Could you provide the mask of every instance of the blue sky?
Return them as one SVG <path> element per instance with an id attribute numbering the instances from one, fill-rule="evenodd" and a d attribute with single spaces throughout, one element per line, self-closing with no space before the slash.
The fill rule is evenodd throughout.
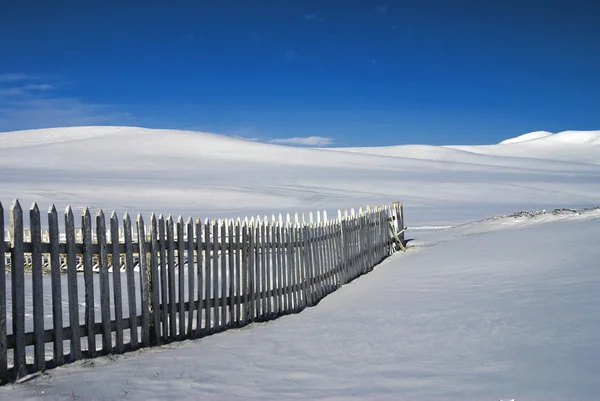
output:
<path id="1" fill-rule="evenodd" d="M 310 137 L 321 137 L 313 143 L 346 146 L 385 145 L 411 143 L 448 144 L 487 144 L 535 130 L 600 129 L 600 22 L 600 3 L 596 1 L 509 0 L 435 1 L 284 0 L 154 1 L 56 1 L 0 0 L 0 131 L 70 125 L 121 125 L 202 130 L 264 140 Z"/>

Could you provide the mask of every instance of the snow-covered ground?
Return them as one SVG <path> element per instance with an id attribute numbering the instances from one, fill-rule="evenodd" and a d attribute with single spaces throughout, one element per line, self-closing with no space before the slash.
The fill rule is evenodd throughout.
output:
<path id="1" fill-rule="evenodd" d="M 318 306 L 295 315 L 206 338 L 109 358 L 101 358 L 59 368 L 26 384 L 6 386 L 0 390 L 1 399 L 127 399 L 146 400 L 181 399 L 364 399 L 489 400 L 595 400 L 600 392 L 600 357 L 598 311 L 600 300 L 600 250 L 593 239 L 600 235 L 600 210 L 576 214 L 511 217 L 437 231 L 408 233 L 415 247 L 384 262 L 376 270 L 325 298 Z"/>
<path id="2" fill-rule="evenodd" d="M 0 183 L 4 205 L 17 196 L 27 204 L 36 199 L 43 210 L 47 204 L 102 207 L 106 210 L 171 213 L 207 217 L 225 217 L 327 209 L 404 201 L 411 247 L 408 253 L 394 256 L 373 271 L 327 297 L 317 306 L 295 315 L 193 341 L 65 366 L 27 383 L 0 387 L 0 399 L 436 399 L 594 400 L 600 392 L 600 356 L 598 312 L 600 297 L 600 250 L 596 243 L 600 233 L 600 210 L 526 214 L 486 220 L 490 216 L 526 210 L 598 206 L 600 197 L 600 132 L 535 133 L 491 146 L 434 147 L 421 145 L 344 149 L 305 149 L 276 146 L 194 132 L 96 127 L 42 130 L 0 134 Z"/>

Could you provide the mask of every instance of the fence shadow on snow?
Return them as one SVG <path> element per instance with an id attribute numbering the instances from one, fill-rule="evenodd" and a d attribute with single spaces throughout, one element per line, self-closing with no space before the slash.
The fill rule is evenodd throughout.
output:
<path id="1" fill-rule="evenodd" d="M 48 212 L 47 229 L 42 229 L 40 213 L 36 203 L 30 209 L 30 229 L 23 228 L 23 210 L 16 200 L 9 211 L 9 231 L 5 228 L 4 211 L 0 203 L 0 383 L 24 379 L 30 374 L 82 359 L 205 336 L 303 310 L 350 281 L 368 271 L 404 244 L 402 204 L 340 212 L 336 220 L 328 220 L 326 214 L 310 215 L 309 221 L 278 217 L 229 220 L 195 221 L 151 216 L 149 227 L 145 225 L 142 216 L 138 216 L 135 229 L 127 213 L 121 223 L 114 212 L 107 220 L 101 209 L 93 218 L 87 208 L 83 211 L 80 227 L 76 228 L 72 209 L 67 206 L 64 217 L 64 231 L 59 231 L 59 219 L 54 205 Z"/>

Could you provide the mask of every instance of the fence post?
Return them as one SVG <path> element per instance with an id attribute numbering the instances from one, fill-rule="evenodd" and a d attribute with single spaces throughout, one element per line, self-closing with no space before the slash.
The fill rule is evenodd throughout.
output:
<path id="1" fill-rule="evenodd" d="M 17 377 L 19 379 L 27 374 L 26 363 L 25 328 L 25 309 L 24 268 L 23 223 L 23 214 L 21 206 L 18 200 L 15 200 L 11 207 L 10 219 L 11 253 L 11 263 L 13 314 L 13 336 L 15 341 L 14 354 L 14 365 Z"/>
<path id="2" fill-rule="evenodd" d="M 6 315 L 6 282 L 5 259 L 5 242 L 4 219 L 4 210 L 0 201 L 0 383 L 6 382 L 7 374 L 8 367 L 7 362 L 7 338 Z"/>

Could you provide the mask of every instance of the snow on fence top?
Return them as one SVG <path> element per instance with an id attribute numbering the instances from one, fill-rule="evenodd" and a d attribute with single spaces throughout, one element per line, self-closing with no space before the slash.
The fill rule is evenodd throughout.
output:
<path id="1" fill-rule="evenodd" d="M 30 227 L 25 230 L 21 205 L 15 200 L 9 212 L 9 231 L 5 230 L 4 209 L 0 206 L 0 382 L 24 380 L 31 374 L 80 359 L 195 338 L 300 311 L 317 303 L 329 293 L 370 270 L 397 249 L 403 248 L 403 209 L 401 204 L 338 212 L 338 217 L 331 221 L 325 213 L 310 214 L 308 219 L 295 215 L 250 218 L 231 220 L 186 220 L 152 215 L 148 227 L 139 214 L 134 228 L 130 217 L 126 213 L 121 223 L 114 212 L 107 218 L 100 209 L 93 219 L 88 208 L 83 209 L 80 229 L 75 229 L 75 220 L 71 207 L 66 207 L 64 232 L 59 231 L 58 213 L 53 205 L 48 212 L 48 230 L 42 230 L 39 208 L 34 203 L 29 212 Z"/>

